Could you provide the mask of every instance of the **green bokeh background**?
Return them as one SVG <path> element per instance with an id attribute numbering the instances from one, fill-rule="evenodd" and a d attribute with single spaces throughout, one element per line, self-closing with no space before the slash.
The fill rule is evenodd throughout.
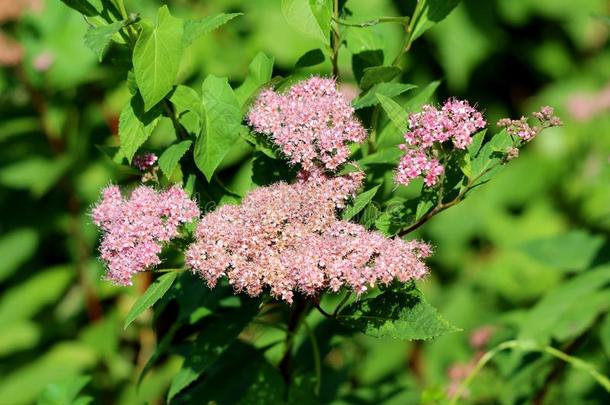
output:
<path id="1" fill-rule="evenodd" d="M 448 369 L 478 356 L 469 339 L 474 330 L 488 325 L 494 331 L 487 347 L 509 338 L 548 336 L 549 342 L 590 362 L 607 375 L 610 371 L 610 277 L 608 272 L 610 212 L 610 50 L 608 46 L 610 3 L 604 0 L 465 0 L 443 21 L 418 40 L 408 54 L 403 82 L 423 86 L 433 80 L 443 80 L 434 98 L 439 102 L 450 96 L 466 98 L 484 110 L 490 123 L 504 116 L 520 116 L 546 104 L 553 106 L 566 125 L 546 131 L 501 173 L 460 205 L 434 218 L 417 233 L 435 246 L 431 276 L 419 283 L 428 300 L 464 331 L 420 344 L 363 337 L 332 341 L 333 349 L 324 360 L 322 402 L 338 404 L 370 403 L 379 404 L 431 403 L 453 383 Z M 98 403 L 160 403 L 181 362 L 170 356 L 149 374 L 137 394 L 134 381 L 156 343 L 149 313 L 125 331 L 121 323 L 142 290 L 142 283 L 123 289 L 102 281 L 103 266 L 96 258 L 97 232 L 88 214 L 101 189 L 112 181 L 134 179 L 134 173 L 113 163 L 96 145 L 117 145 L 117 116 L 130 94 L 111 58 L 100 65 L 82 40 L 86 27 L 83 18 L 57 0 L 46 0 L 41 11 L 26 11 L 18 20 L 1 22 L 0 30 L 22 44 L 23 58 L 19 65 L 0 69 L 0 402 L 5 405 L 34 403 L 42 391 L 84 375 L 91 378 L 83 391 Z M 226 76 L 237 85 L 246 77 L 249 62 L 261 50 L 275 59 L 275 75 L 289 75 L 299 57 L 319 44 L 291 28 L 284 19 L 278 0 L 217 0 L 204 2 L 176 0 L 167 2 L 175 15 L 191 18 L 222 12 L 244 12 L 242 16 L 196 42 L 186 54 L 177 80 L 197 86 L 207 74 Z M 474 403 L 529 403 L 539 394 L 546 378 L 558 366 L 549 356 L 506 354 L 499 355 L 474 381 L 467 401 Z M 609 403 L 610 397 L 585 373 L 566 367 L 544 397 L 546 403 Z M 390 62 L 401 46 L 401 27 L 386 24 L 355 31 L 349 43 L 350 52 L 379 48 Z M 415 2 L 395 0 L 348 0 L 354 18 L 409 14 Z M 238 143 L 222 165 L 226 174 L 248 172 L 250 150 L 246 144 Z M 576 296 L 566 293 L 571 281 L 593 270 L 604 272 L 605 279 Z M 151 148 L 166 146 L 173 136 L 170 122 L 158 126 L 150 143 Z M 127 0 L 127 8 L 153 17 L 161 1 Z M 339 61 L 345 82 L 354 81 L 347 51 Z M 51 67 L 43 72 L 34 68 L 41 55 L 51 57 Z M 329 63 L 307 72 L 329 73 Z"/>

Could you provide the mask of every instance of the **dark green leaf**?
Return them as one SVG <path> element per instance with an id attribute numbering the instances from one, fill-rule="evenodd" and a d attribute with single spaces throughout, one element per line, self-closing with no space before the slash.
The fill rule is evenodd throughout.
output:
<path id="1" fill-rule="evenodd" d="M 448 16 L 451 11 L 458 5 L 460 0 L 422 0 L 422 11 L 415 23 L 412 30 L 412 33 L 409 39 L 412 42 L 437 23 L 441 21 Z"/>
<path id="2" fill-rule="evenodd" d="M 96 27 L 90 27 L 87 31 L 84 37 L 85 45 L 95 53 L 99 60 L 101 62 L 112 40 L 113 36 L 119 32 L 126 22 L 123 21 L 118 21 L 113 23 Z"/>
<path id="3" fill-rule="evenodd" d="M 319 49 L 314 49 L 307 52 L 299 58 L 295 65 L 295 69 L 298 69 L 317 65 L 324 62 L 325 58 L 324 53 Z"/>
<path id="4" fill-rule="evenodd" d="M 236 96 L 241 106 L 246 105 L 248 100 L 255 95 L 260 88 L 271 80 L 273 69 L 274 60 L 263 53 L 259 52 L 252 61 L 249 66 L 247 79 L 235 91 Z"/>
<path id="5" fill-rule="evenodd" d="M 183 27 L 182 20 L 172 16 L 166 6 L 162 6 L 158 11 L 156 25 L 152 26 L 142 22 L 142 29 L 135 46 L 133 53 L 133 63 L 136 81 L 144 102 L 144 110 L 148 111 L 168 94 L 172 89 L 179 67 L 183 50 Z"/>
<path id="6" fill-rule="evenodd" d="M 403 340 L 424 340 L 459 331 L 459 329 L 451 325 L 438 314 L 437 310 L 427 303 L 423 298 L 421 293 L 412 285 L 402 285 L 397 287 L 390 288 L 375 297 L 360 300 L 346 307 L 338 316 L 342 323 L 347 326 L 373 337 L 390 337 Z"/>
<path id="7" fill-rule="evenodd" d="M 178 273 L 175 270 L 164 274 L 154 281 L 144 293 L 134 304 L 130 310 L 124 322 L 123 328 L 126 329 L 129 325 L 134 320 L 145 310 L 155 304 L 169 289 L 175 280 Z"/>
<path id="8" fill-rule="evenodd" d="M 245 299 L 246 301 L 242 307 L 237 310 L 212 319 L 203 329 L 195 341 L 190 345 L 186 354 L 184 363 L 180 371 L 177 373 L 172 382 L 168 394 L 168 401 L 194 381 L 205 371 L 211 367 L 214 363 L 233 342 L 256 313 L 258 310 L 258 301 L 249 299 Z"/>
<path id="9" fill-rule="evenodd" d="M 209 181 L 219 164 L 238 138 L 241 120 L 241 111 L 238 99 L 226 79 L 210 75 L 205 80 L 202 87 L 202 115 L 204 119 L 202 134 L 197 138 L 194 151 L 195 163 Z"/>
<path id="10" fill-rule="evenodd" d="M 360 87 L 364 90 L 368 90 L 373 86 L 379 83 L 388 82 L 397 76 L 401 71 L 401 69 L 395 66 L 375 66 L 373 67 L 365 68 L 363 71 L 363 75 L 360 81 Z"/>
<path id="11" fill-rule="evenodd" d="M 604 243 L 605 239 L 601 236 L 592 235 L 584 231 L 575 230 L 564 234 L 542 239 L 535 240 L 527 242 L 521 245 L 521 249 L 531 257 L 546 265 L 567 271 L 579 271 L 587 269 Z"/>
<path id="12" fill-rule="evenodd" d="M 159 159 L 159 167 L 168 179 L 172 174 L 178 163 L 182 157 L 189 149 L 192 143 L 189 139 L 181 142 L 177 144 L 172 145 L 165 150 L 161 155 Z"/>
<path id="13" fill-rule="evenodd" d="M 90 17 L 98 15 L 99 13 L 95 7 L 90 3 L 86 0 L 60 0 L 69 7 L 79 12 L 85 16 Z"/>
<path id="14" fill-rule="evenodd" d="M 355 109 L 359 109 L 376 105 L 379 103 L 379 99 L 377 98 L 377 94 L 380 94 L 389 98 L 392 98 L 417 87 L 416 85 L 399 83 L 378 83 L 365 93 L 360 95 L 359 97 L 352 101 L 352 105 Z"/>
<path id="15" fill-rule="evenodd" d="M 223 13 L 213 16 L 207 16 L 197 20 L 188 20 L 184 21 L 184 31 L 183 40 L 184 46 L 189 46 L 192 42 L 225 24 L 236 17 L 244 14 L 242 13 Z"/>
<path id="16" fill-rule="evenodd" d="M 349 220 L 361 212 L 372 200 L 380 186 L 380 184 L 360 194 L 354 199 L 353 203 L 344 210 L 342 216 L 343 220 Z"/>
<path id="17" fill-rule="evenodd" d="M 120 152 L 130 162 L 140 146 L 150 137 L 159 120 L 160 115 L 160 111 L 156 108 L 144 113 L 143 103 L 141 97 L 137 94 L 123 107 L 119 119 L 119 124 Z"/>
<path id="18" fill-rule="evenodd" d="M 364 75 L 364 70 L 371 67 L 378 66 L 382 65 L 384 60 L 383 50 L 367 50 L 362 52 L 352 55 L 352 67 L 356 82 L 360 83 Z"/>

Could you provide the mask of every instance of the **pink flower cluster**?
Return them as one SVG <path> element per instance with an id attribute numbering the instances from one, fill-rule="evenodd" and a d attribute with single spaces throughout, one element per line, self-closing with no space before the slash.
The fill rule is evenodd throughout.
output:
<path id="1" fill-rule="evenodd" d="M 366 131 L 354 115 L 354 110 L 338 90 L 334 79 L 313 77 L 293 86 L 284 94 L 279 94 L 270 89 L 263 91 L 258 97 L 247 117 L 248 121 L 257 132 L 271 135 L 273 142 L 277 144 L 293 165 L 300 164 L 304 170 L 311 171 L 316 166 L 321 166 L 328 170 L 334 170 L 346 161 L 350 154 L 347 144 L 351 142 L 363 142 L 367 135 Z"/>
<path id="2" fill-rule="evenodd" d="M 146 171 L 151 167 L 157 162 L 158 158 L 154 153 L 145 153 L 143 154 L 139 154 L 134 157 L 133 161 L 133 165 L 142 171 Z"/>
<path id="3" fill-rule="evenodd" d="M 531 140 L 540 133 L 543 129 L 562 125 L 561 119 L 554 115 L 554 109 L 549 106 L 543 106 L 540 110 L 532 114 L 539 122 L 540 124 L 533 127 L 529 125 L 527 117 L 523 116 L 517 120 L 506 118 L 500 119 L 497 124 L 500 127 L 505 127 L 508 134 L 521 139 L 525 142 L 527 142 Z"/>
<path id="4" fill-rule="evenodd" d="M 430 187 L 436 184 L 440 175 L 444 173 L 444 168 L 435 155 L 436 147 L 450 140 L 456 149 L 465 149 L 472 141 L 472 136 L 476 131 L 485 127 L 486 123 L 481 113 L 471 106 L 466 100 L 448 99 L 439 110 L 432 105 L 425 105 L 420 113 L 413 113 L 409 115 L 409 131 L 405 135 L 405 144 L 399 146 L 405 153 L 400 162 L 395 175 L 395 181 L 400 184 L 408 185 L 415 178 L 423 175 L 425 184 Z"/>
<path id="5" fill-rule="evenodd" d="M 219 278 L 226 276 L 236 291 L 244 291 L 252 296 L 257 296 L 267 287 L 276 298 L 291 302 L 295 292 L 314 297 L 327 288 L 336 292 L 344 285 L 361 294 L 376 283 L 387 284 L 396 278 L 401 281 L 420 278 L 428 272 L 422 260 L 432 253 L 428 244 L 416 241 L 406 242 L 399 238 L 391 239 L 353 223 L 337 220 L 335 211 L 343 205 L 345 200 L 358 189 L 362 180 L 361 174 L 353 173 L 344 177 L 329 177 L 310 173 L 294 184 L 279 183 L 253 191 L 244 198 L 241 205 L 226 205 L 203 217 L 196 230 L 196 242 L 191 245 L 186 254 L 187 264 L 204 278 L 210 286 L 214 286 Z"/>
<path id="6" fill-rule="evenodd" d="M 181 187 L 174 186 L 161 192 L 146 186 L 140 186 L 134 189 L 129 199 L 123 197 L 118 186 L 109 186 L 103 192 L 101 200 L 93 210 L 92 214 L 93 222 L 100 227 L 104 232 L 100 247 L 100 257 L 107 265 L 107 278 L 118 285 L 131 285 L 131 278 L 134 273 L 152 268 L 160 263 L 159 255 L 163 244 L 178 236 L 178 226 L 199 217 L 199 210 L 197 204 L 189 198 Z"/>

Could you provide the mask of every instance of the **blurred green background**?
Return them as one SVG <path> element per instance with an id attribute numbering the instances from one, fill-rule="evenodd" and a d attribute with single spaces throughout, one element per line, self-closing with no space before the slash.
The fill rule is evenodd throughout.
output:
<path id="1" fill-rule="evenodd" d="M 490 123 L 503 116 L 520 116 L 544 104 L 554 106 L 566 125 L 545 132 L 499 175 L 460 205 L 431 220 L 418 234 L 435 245 L 431 276 L 419 284 L 428 298 L 449 321 L 465 330 L 432 341 L 413 343 L 365 338 L 332 341 L 323 369 L 322 402 L 340 404 L 380 404 L 434 403 L 440 392 L 453 389 L 484 350 L 506 339 L 536 337 L 594 364 L 602 373 L 610 373 L 610 270 L 608 266 L 610 222 L 610 49 L 608 45 L 610 4 L 607 0 L 465 0 L 443 21 L 418 40 L 408 54 L 403 82 L 424 85 L 433 80 L 443 80 L 434 99 L 441 101 L 450 96 L 466 98 L 484 110 Z M 80 388 L 97 403 L 163 403 L 164 393 L 181 362 L 170 355 L 148 375 L 137 393 L 134 382 L 156 344 L 150 314 L 123 331 L 122 320 L 147 283 L 143 278 L 132 288 L 119 288 L 102 281 L 103 267 L 96 257 L 97 232 L 88 213 L 101 188 L 113 181 L 135 181 L 138 174 L 116 164 L 102 153 L 103 146 L 117 145 L 117 122 L 120 109 L 129 97 L 122 71 L 115 67 L 122 55 L 113 52 L 102 65 L 82 42 L 87 26 L 83 18 L 57 0 L 0 0 L 0 301 L 0 404 L 55 403 L 54 398 Z M 249 62 L 260 50 L 276 59 L 274 74 L 287 76 L 300 56 L 320 45 L 290 28 L 282 16 L 279 0 L 166 1 L 175 15 L 192 18 L 222 12 L 245 13 L 188 48 L 178 81 L 198 85 L 207 74 L 226 76 L 236 85 L 246 76 Z M 610 398 L 588 375 L 543 355 L 506 353 L 497 356 L 472 384 L 467 403 L 609 403 Z M 387 24 L 353 31 L 348 45 L 353 53 L 365 49 L 384 49 L 386 58 L 393 58 L 401 45 L 401 26 Z M 410 14 L 415 1 L 385 0 L 348 0 L 354 18 Z M 238 143 L 223 165 L 230 174 L 249 162 L 248 146 Z M 127 9 L 153 16 L 161 1 L 126 0 Z M 166 145 L 173 135 L 171 126 L 159 125 L 153 136 L 151 147 Z M 347 84 L 351 77 L 350 57 L 344 51 L 340 67 Z M 330 64 L 318 65 L 316 72 L 329 73 Z"/>

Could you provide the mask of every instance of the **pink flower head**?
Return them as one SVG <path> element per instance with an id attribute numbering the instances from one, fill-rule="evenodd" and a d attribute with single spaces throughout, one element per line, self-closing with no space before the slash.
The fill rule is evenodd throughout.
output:
<path id="1" fill-rule="evenodd" d="M 257 296 L 266 288 L 275 297 L 291 303 L 295 292 L 314 297 L 326 288 L 337 292 L 343 285 L 361 294 L 376 283 L 387 284 L 396 278 L 402 281 L 423 277 L 428 271 L 422 260 L 431 254 L 430 246 L 417 241 L 406 242 L 401 239 L 389 239 L 379 233 L 369 231 L 360 225 L 337 220 L 336 211 L 359 186 L 362 178 L 354 173 L 344 177 L 327 177 L 313 173 L 303 173 L 301 180 L 294 184 L 279 183 L 252 191 L 238 206 L 226 205 L 202 218 L 196 232 L 196 241 L 189 248 L 186 254 L 187 264 L 202 276 L 211 287 L 222 277 L 226 277 L 236 291 L 244 291 L 252 296 Z"/>
<path id="2" fill-rule="evenodd" d="M 450 140 L 456 149 L 464 149 L 469 146 L 472 141 L 472 135 L 478 130 L 484 127 L 486 123 L 481 113 L 471 106 L 466 100 L 448 99 L 439 110 L 431 105 L 424 105 L 421 112 L 409 114 L 409 131 L 405 135 L 405 143 L 399 147 L 406 151 L 400 162 L 395 175 L 395 181 L 400 184 L 408 185 L 410 181 L 423 175 L 425 184 L 429 187 L 436 185 L 439 177 L 444 172 L 444 168 L 435 156 L 434 148 Z"/>
<path id="3" fill-rule="evenodd" d="M 527 117 L 523 116 L 517 120 L 506 118 L 500 119 L 497 124 L 500 127 L 505 127 L 508 134 L 520 138 L 526 142 L 531 140 L 543 130 L 547 128 L 563 125 L 561 119 L 554 115 L 554 109 L 549 106 L 542 106 L 540 110 L 531 114 L 539 121 L 539 125 L 532 127 L 529 125 Z"/>
<path id="4" fill-rule="evenodd" d="M 264 90 L 258 97 L 248 115 L 247 119 L 257 132 L 271 135 L 271 139 L 278 145 L 293 165 L 300 164 L 304 170 L 311 171 L 318 165 L 328 170 L 334 170 L 347 161 L 350 154 L 347 143 L 364 141 L 367 135 L 366 131 L 354 115 L 354 110 L 348 102 L 338 90 L 334 79 L 314 77 L 293 85 L 285 94 L 280 94 L 270 89 Z"/>
<path id="5" fill-rule="evenodd" d="M 140 171 L 145 171 L 152 167 L 156 162 L 159 158 L 153 153 L 146 153 L 140 154 L 135 156 L 133 160 L 133 166 L 137 167 Z"/>
<path id="6" fill-rule="evenodd" d="M 160 263 L 159 255 L 163 244 L 178 236 L 178 225 L 191 221 L 199 216 L 199 210 L 196 203 L 188 197 L 182 188 L 175 186 L 160 192 L 146 186 L 137 186 L 128 198 L 123 197 L 118 186 L 110 186 L 102 191 L 102 199 L 92 211 L 93 222 L 101 228 L 104 233 L 100 246 L 100 256 L 107 266 L 107 278 L 119 285 L 131 285 L 131 278 L 134 273 L 152 268 Z"/>

